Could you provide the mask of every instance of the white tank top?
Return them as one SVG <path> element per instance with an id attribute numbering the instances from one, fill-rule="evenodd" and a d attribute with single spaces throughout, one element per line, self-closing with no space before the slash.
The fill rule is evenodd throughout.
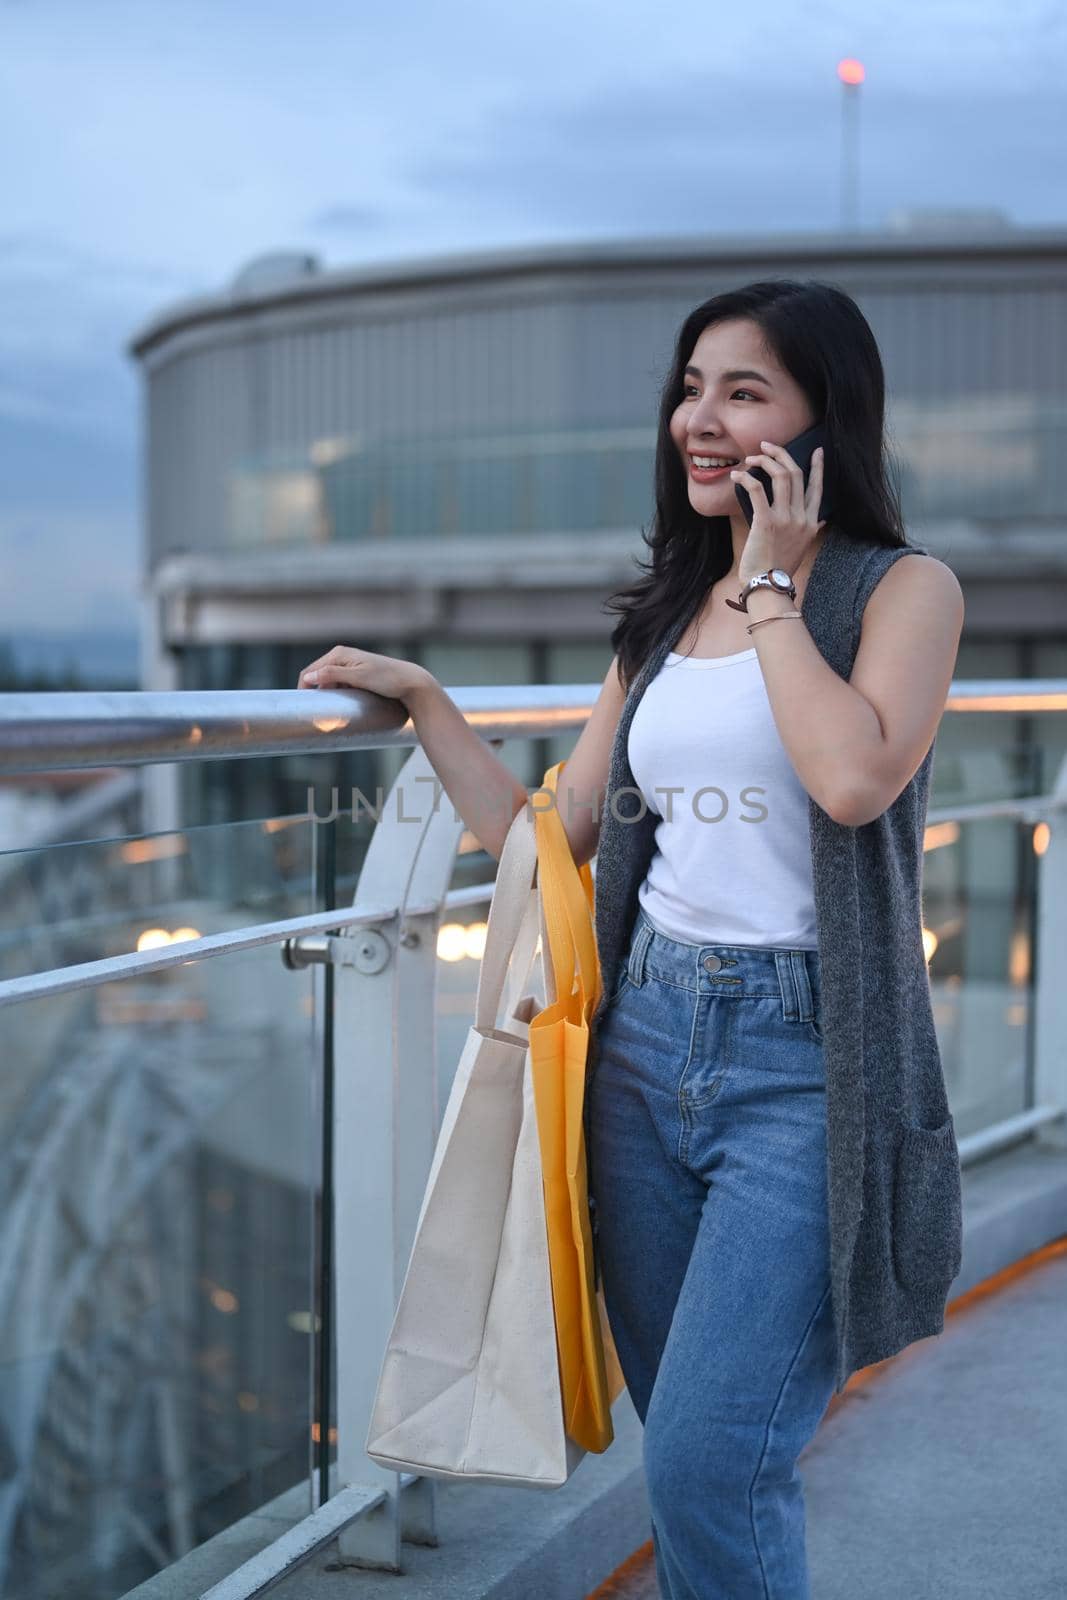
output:
<path id="1" fill-rule="evenodd" d="M 655 825 L 655 849 L 638 900 L 652 922 L 669 936 L 688 942 L 817 948 L 809 826 L 809 798 L 779 737 L 755 647 L 720 658 L 690 658 L 671 651 L 642 697 L 631 722 L 626 750 L 634 777 L 648 807 L 662 819 Z"/>

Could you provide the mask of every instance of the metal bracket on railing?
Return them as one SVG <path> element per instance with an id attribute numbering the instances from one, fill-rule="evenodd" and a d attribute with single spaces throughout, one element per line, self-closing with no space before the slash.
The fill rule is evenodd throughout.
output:
<path id="1" fill-rule="evenodd" d="M 291 971 L 300 970 L 315 964 L 325 964 L 353 968 L 366 975 L 373 975 L 383 970 L 392 958 L 392 948 L 387 939 L 375 928 L 363 927 L 348 937 L 326 934 L 303 935 L 285 940 L 281 946 L 281 956 L 284 965 Z"/>

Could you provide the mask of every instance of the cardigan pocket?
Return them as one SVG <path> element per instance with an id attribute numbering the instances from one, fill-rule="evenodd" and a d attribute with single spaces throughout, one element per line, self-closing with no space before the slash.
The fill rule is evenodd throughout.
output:
<path id="1" fill-rule="evenodd" d="M 894 1183 L 892 1248 L 897 1275 L 904 1286 L 914 1289 L 948 1284 L 959 1273 L 962 1262 L 962 1203 L 960 1166 L 952 1115 L 937 1128 L 906 1125 L 897 1152 Z"/>

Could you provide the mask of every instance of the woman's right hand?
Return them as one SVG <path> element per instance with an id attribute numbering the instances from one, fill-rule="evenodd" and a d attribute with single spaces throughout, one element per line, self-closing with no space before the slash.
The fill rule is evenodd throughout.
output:
<path id="1" fill-rule="evenodd" d="M 483 848 L 499 859 L 510 824 L 528 795 L 525 788 L 471 724 L 433 675 L 417 664 L 349 646 L 336 646 L 300 671 L 297 688 L 353 688 L 366 690 L 402 702 L 414 723 L 418 741 L 459 816 Z"/>
<path id="2" fill-rule="evenodd" d="M 418 664 L 368 651 L 355 646 L 338 645 L 303 668 L 298 677 L 297 688 L 352 688 L 366 690 L 385 697 L 398 700 L 411 710 L 410 700 L 421 690 L 437 683 L 432 674 Z"/>

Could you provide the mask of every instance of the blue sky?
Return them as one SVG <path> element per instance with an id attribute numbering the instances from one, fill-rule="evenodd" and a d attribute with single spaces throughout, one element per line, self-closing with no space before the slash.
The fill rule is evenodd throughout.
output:
<path id="1" fill-rule="evenodd" d="M 590 237 L 834 228 L 838 222 L 840 91 L 834 68 L 843 55 L 859 56 L 868 68 L 861 109 L 861 226 L 880 227 L 897 207 L 995 206 L 1021 225 L 1067 225 L 1067 165 L 1063 138 L 1067 11 L 1052 0 L 932 0 L 714 7 L 615 0 L 544 0 L 520 12 L 495 0 L 409 0 L 403 7 L 329 0 L 180 0 L 0 0 L 0 630 L 136 627 L 139 560 L 139 385 L 123 347 L 133 331 L 173 300 L 223 287 L 247 259 L 273 249 L 310 249 L 329 267 L 448 251 Z"/>

